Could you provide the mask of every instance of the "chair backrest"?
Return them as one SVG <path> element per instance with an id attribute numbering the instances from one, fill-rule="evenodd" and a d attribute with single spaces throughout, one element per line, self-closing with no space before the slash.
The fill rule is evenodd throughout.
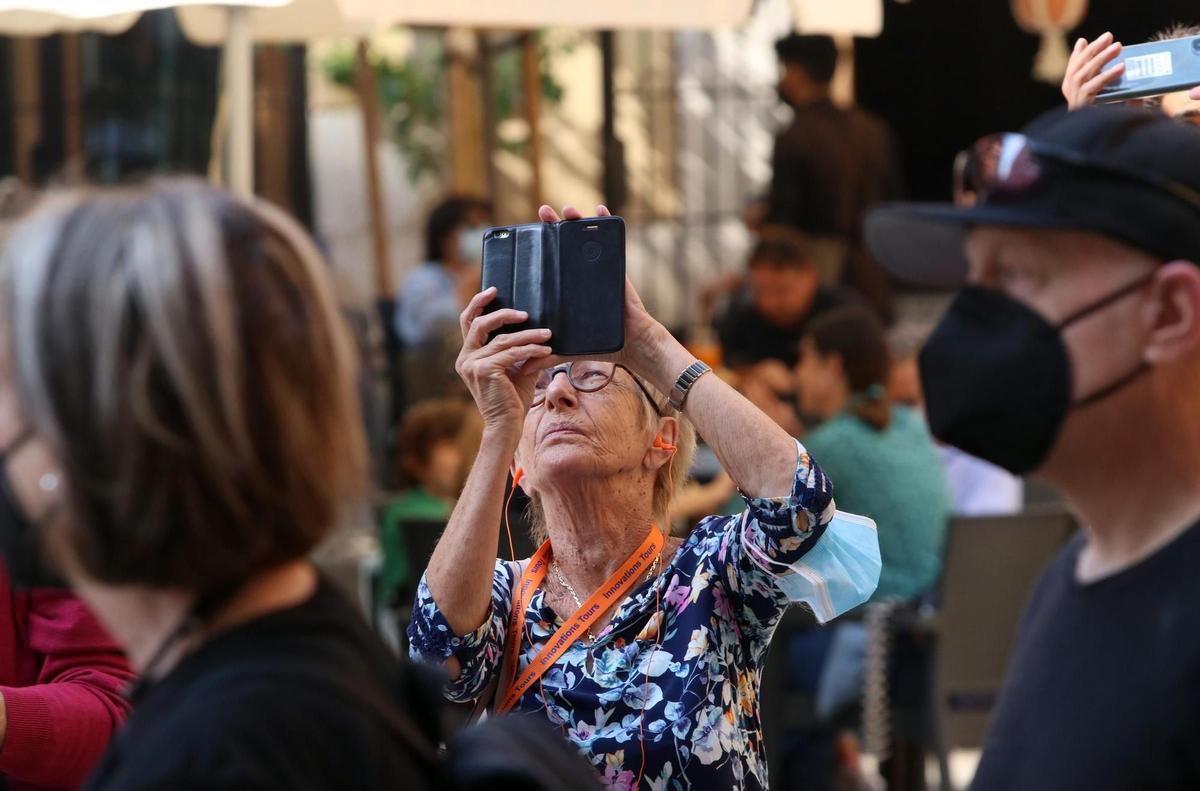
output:
<path id="1" fill-rule="evenodd" d="M 934 666 L 934 713 L 943 749 L 982 747 L 990 715 L 1004 677 L 1025 605 L 1038 576 L 1077 528 L 1073 516 L 1060 509 L 1007 516 L 953 518 L 948 533 L 940 592 L 937 645 Z"/>
<path id="2" fill-rule="evenodd" d="M 444 520 L 400 520 L 399 525 L 402 536 L 409 572 L 410 584 L 415 588 L 429 561 L 446 525 Z"/>

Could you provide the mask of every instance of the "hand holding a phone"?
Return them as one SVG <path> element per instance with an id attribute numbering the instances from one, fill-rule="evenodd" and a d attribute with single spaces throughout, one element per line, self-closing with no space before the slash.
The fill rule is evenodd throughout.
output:
<path id="1" fill-rule="evenodd" d="M 485 430 L 499 430 L 515 442 L 522 430 L 524 419 L 532 401 L 534 385 L 539 371 L 550 364 L 550 329 L 530 329 L 499 335 L 488 341 L 489 334 L 506 325 L 520 324 L 529 318 L 524 311 L 504 309 L 484 314 L 484 309 L 496 298 L 496 288 L 488 288 L 474 296 L 460 316 L 460 327 L 463 337 L 463 345 L 456 362 L 456 370 L 468 388 L 484 420 Z"/>
<path id="2" fill-rule="evenodd" d="M 1078 39 L 1071 54 L 1061 88 L 1070 110 L 1075 110 L 1095 103 L 1098 94 L 1106 86 L 1119 79 L 1125 70 L 1124 63 L 1105 70 L 1108 64 L 1121 54 L 1122 44 L 1116 41 L 1109 31 L 1089 43 L 1083 38 Z"/>

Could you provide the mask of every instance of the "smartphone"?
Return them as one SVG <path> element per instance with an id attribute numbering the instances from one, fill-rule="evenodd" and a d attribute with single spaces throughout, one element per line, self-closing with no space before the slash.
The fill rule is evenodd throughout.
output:
<path id="1" fill-rule="evenodd" d="M 1125 72 L 1120 79 L 1106 86 L 1098 94 L 1097 101 L 1109 103 L 1165 94 L 1189 89 L 1200 84 L 1200 35 L 1122 47 L 1122 53 L 1105 67 L 1111 68 L 1120 63 L 1125 63 Z"/>
<path id="2" fill-rule="evenodd" d="M 549 344 L 555 355 L 595 355 L 620 351 L 624 343 L 625 224 L 620 217 L 609 216 L 567 221 L 490 228 L 484 233 L 482 264 L 482 288 L 497 287 L 497 295 L 485 312 L 511 307 L 528 312 L 528 321 L 518 325 L 508 325 L 493 335 L 530 328 L 550 328 L 552 335 Z"/>

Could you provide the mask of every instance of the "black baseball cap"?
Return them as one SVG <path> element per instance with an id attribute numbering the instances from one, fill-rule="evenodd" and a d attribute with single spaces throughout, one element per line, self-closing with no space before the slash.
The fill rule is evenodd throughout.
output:
<path id="1" fill-rule="evenodd" d="M 888 203 L 868 212 L 863 232 L 870 251 L 885 269 L 911 283 L 934 287 L 954 287 L 963 284 L 967 267 L 964 244 L 971 227 L 984 226 L 1091 231 L 1108 236 L 1165 260 L 1188 260 L 1200 264 L 1200 130 L 1153 111 L 1100 105 L 1071 112 L 1061 108 L 1042 115 L 1018 133 L 985 137 L 956 161 L 956 184 L 962 188 L 954 203 Z"/>

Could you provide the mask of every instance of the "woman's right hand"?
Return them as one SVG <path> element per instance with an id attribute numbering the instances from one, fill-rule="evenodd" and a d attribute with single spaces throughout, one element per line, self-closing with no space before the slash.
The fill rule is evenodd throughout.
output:
<path id="1" fill-rule="evenodd" d="M 1078 39 L 1071 54 L 1061 87 L 1062 92 L 1068 103 L 1068 108 L 1073 110 L 1093 104 L 1100 90 L 1124 74 L 1124 63 L 1105 70 L 1108 64 L 1120 54 L 1122 45 L 1114 41 L 1112 33 L 1106 32 L 1091 43 L 1082 38 Z"/>
<path id="2" fill-rule="evenodd" d="M 529 318 L 525 312 L 505 308 L 486 314 L 482 311 L 495 299 L 496 289 L 492 287 L 475 295 L 460 316 L 463 345 L 456 362 L 456 370 L 467 386 L 484 420 L 485 429 L 501 430 L 515 438 L 519 436 L 532 399 L 537 374 L 549 364 L 551 349 L 547 344 L 551 334 L 548 329 L 531 329 L 499 335 L 489 342 L 488 337 L 492 332 L 506 325 L 518 324 Z"/>

